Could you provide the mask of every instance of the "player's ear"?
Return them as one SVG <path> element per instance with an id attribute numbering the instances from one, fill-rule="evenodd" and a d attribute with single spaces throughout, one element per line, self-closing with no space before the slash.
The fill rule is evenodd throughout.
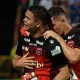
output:
<path id="1" fill-rule="evenodd" d="M 65 19 L 62 19 L 62 22 L 65 22 Z"/>
<path id="2" fill-rule="evenodd" d="M 67 22 L 66 21 L 65 19 L 62 19 L 62 23 L 63 27 L 65 27 Z"/>
<path id="3" fill-rule="evenodd" d="M 40 21 L 36 21 L 38 22 L 36 23 L 38 28 L 40 25 L 41 27 L 42 22 L 39 20 Z"/>

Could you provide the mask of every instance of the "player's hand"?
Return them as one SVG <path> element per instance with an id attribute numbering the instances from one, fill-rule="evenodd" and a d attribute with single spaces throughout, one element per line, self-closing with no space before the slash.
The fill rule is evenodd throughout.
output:
<path id="1" fill-rule="evenodd" d="M 30 69 L 34 69 L 32 68 L 36 66 L 36 64 L 35 57 L 28 57 L 29 53 L 29 52 L 23 56 L 19 61 L 18 59 L 18 65 L 17 63 L 18 66 Z"/>
<path id="2" fill-rule="evenodd" d="M 55 32 L 51 30 L 47 30 L 49 31 L 46 31 L 43 35 L 45 39 L 49 39 L 47 38 L 52 37 L 56 39 L 58 38 L 56 37 L 60 36 Z"/>

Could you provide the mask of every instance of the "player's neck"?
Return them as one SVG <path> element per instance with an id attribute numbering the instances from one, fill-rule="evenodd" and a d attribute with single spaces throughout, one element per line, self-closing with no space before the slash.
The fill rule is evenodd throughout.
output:
<path id="1" fill-rule="evenodd" d="M 37 33 L 33 35 L 34 38 L 38 38 L 38 37 L 42 36 L 42 35 L 46 30 L 44 28 L 40 28 L 37 32 Z"/>
<path id="2" fill-rule="evenodd" d="M 66 24 L 65 26 L 64 35 L 66 35 L 72 28 L 73 27 L 69 24 Z"/>

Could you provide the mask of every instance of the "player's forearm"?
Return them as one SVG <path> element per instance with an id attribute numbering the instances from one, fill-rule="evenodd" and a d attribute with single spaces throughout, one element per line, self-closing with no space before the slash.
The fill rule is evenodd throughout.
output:
<path id="1" fill-rule="evenodd" d="M 69 78 L 69 71 L 67 65 L 65 67 L 60 69 L 60 71 L 57 75 L 53 80 L 68 80 Z"/>
<path id="2" fill-rule="evenodd" d="M 64 75 L 63 74 L 65 73 L 61 72 L 52 80 L 69 80 L 67 79 L 69 78 Z"/>
<path id="3" fill-rule="evenodd" d="M 18 63 L 18 62 L 20 58 L 15 56 L 14 57 L 12 63 L 14 68 L 17 69 L 21 69 L 21 68 Z"/>
<path id="4" fill-rule="evenodd" d="M 19 66 L 18 67 L 17 61 L 13 61 L 13 66 L 15 70 L 19 70 L 23 72 L 23 68 Z"/>
<path id="5" fill-rule="evenodd" d="M 18 67 L 17 64 L 18 61 L 14 59 L 13 60 L 12 62 L 13 64 L 14 69 L 16 67 Z"/>
<path id="6" fill-rule="evenodd" d="M 76 50 L 73 48 L 69 47 L 66 43 L 62 38 L 62 36 L 61 38 L 60 36 L 56 38 L 60 44 L 62 48 L 64 54 L 68 59 L 71 63 L 75 63 L 78 59 L 79 54 L 77 53 L 76 55 Z"/>

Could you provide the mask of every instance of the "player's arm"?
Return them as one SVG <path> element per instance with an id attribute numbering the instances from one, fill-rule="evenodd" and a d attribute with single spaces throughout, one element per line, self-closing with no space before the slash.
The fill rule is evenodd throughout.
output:
<path id="1" fill-rule="evenodd" d="M 21 67 L 17 65 L 19 64 L 17 64 L 19 59 L 22 57 L 15 54 L 13 58 L 12 63 L 14 68 L 20 70 L 21 68 Z"/>
<path id="2" fill-rule="evenodd" d="M 78 48 L 72 48 L 68 46 L 62 38 L 63 37 L 58 36 L 60 37 L 56 38 L 60 44 L 63 50 L 64 54 L 68 59 L 71 63 L 75 63 L 80 60 L 80 49 Z M 65 46 L 65 47 L 64 48 L 64 46 Z"/>
<path id="3" fill-rule="evenodd" d="M 56 39 L 51 38 L 51 40 L 49 40 L 50 44 L 49 46 L 48 44 L 48 48 L 49 52 L 48 55 L 49 55 L 52 62 L 53 67 L 57 69 L 58 71 L 59 69 L 59 73 L 55 76 L 57 77 L 53 78 L 53 80 L 67 80 L 69 77 L 69 70 L 67 64 L 67 60 L 63 53 L 62 49 L 59 43 Z M 50 39 L 50 38 L 49 37 L 49 39 Z M 54 72 L 54 71 L 53 70 L 53 72 Z M 53 73 L 53 75 L 54 75 L 54 74 Z M 63 74 L 64 74 L 64 75 L 63 76 Z"/>
<path id="4" fill-rule="evenodd" d="M 55 77 L 53 80 L 68 80 L 70 75 L 69 75 L 69 69 L 67 64 L 67 61 L 64 55 L 63 55 L 63 53 L 57 54 L 55 55 L 55 59 L 53 59 L 53 61 L 52 61 L 54 63 L 55 60 L 55 64 L 52 66 L 56 68 L 59 70 L 59 73 Z M 57 50 L 56 51 L 57 52 Z M 59 50 L 59 49 L 58 49 Z M 53 58 L 54 58 L 54 57 Z"/>
<path id="5" fill-rule="evenodd" d="M 72 48 L 67 45 L 63 38 L 56 33 L 50 30 L 51 31 L 47 31 L 47 32 L 43 34 L 45 39 L 46 39 L 51 36 L 52 37 L 56 39 L 60 44 L 62 48 L 64 54 L 71 63 L 76 63 L 79 59 L 80 61 L 80 49 L 78 48 Z"/>
<path id="6" fill-rule="evenodd" d="M 68 66 L 66 64 L 65 66 L 59 69 L 59 71 L 60 71 L 57 75 L 53 80 L 68 80 L 69 78 L 69 73 Z"/>

